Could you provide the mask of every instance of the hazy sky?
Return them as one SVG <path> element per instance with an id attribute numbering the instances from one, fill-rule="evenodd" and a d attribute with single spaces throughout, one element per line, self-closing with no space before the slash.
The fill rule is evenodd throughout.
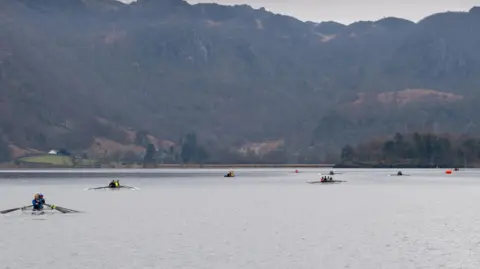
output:
<path id="1" fill-rule="evenodd" d="M 480 0 L 376 0 L 214 0 L 187 0 L 191 3 L 206 2 L 215 2 L 221 4 L 231 5 L 236 4 L 247 4 L 257 8 L 264 7 L 272 12 L 290 15 L 303 20 L 309 20 L 318 22 L 331 20 L 345 23 L 349 23 L 360 20 L 376 20 L 385 17 L 393 16 L 407 19 L 417 21 L 433 13 L 448 11 L 467 11 L 475 5 L 480 6 Z M 124 2 L 130 2 L 133 0 L 120 0 Z"/>

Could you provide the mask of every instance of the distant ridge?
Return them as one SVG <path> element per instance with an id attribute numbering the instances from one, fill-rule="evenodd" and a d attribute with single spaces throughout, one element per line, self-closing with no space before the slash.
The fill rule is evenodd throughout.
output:
<path id="1" fill-rule="evenodd" d="M 168 141 L 177 147 L 186 133 L 195 132 L 199 141 L 215 154 L 238 152 L 244 145 L 284 140 L 283 145 L 271 151 L 294 163 L 301 154 L 320 159 L 344 145 L 401 131 L 420 131 L 480 133 L 480 119 L 476 110 L 480 80 L 480 7 L 474 7 L 468 12 L 448 12 L 431 15 L 417 23 L 402 19 L 389 17 L 374 21 L 363 21 L 345 25 L 334 22 L 307 22 L 244 5 L 190 4 L 181 0 L 140 0 L 129 5 L 111 0 L 2 0 L 0 4 L 0 137 L 0 153 L 11 159 L 14 152 L 47 151 L 53 148 L 67 148 L 107 156 L 120 149 L 135 148 L 135 154 L 140 154 L 135 144 L 135 135 L 144 131 L 153 137 L 151 141 Z M 389 102 L 380 101 L 378 96 L 388 96 Z"/>

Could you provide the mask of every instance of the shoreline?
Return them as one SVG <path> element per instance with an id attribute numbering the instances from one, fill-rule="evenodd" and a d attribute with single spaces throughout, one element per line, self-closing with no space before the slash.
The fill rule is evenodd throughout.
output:
<path id="1" fill-rule="evenodd" d="M 341 164 L 337 164 L 332 167 L 332 168 L 337 169 L 354 168 L 352 169 L 433 169 L 440 168 L 438 169 L 469 168 L 474 168 L 479 167 L 474 165 L 466 167 L 462 165 L 430 165 L 396 164 L 361 164 L 357 165 Z"/>
<path id="2" fill-rule="evenodd" d="M 174 168 L 181 169 L 223 169 L 246 168 L 320 168 L 343 169 L 347 168 L 354 169 L 425 169 L 440 168 L 444 169 L 449 168 L 466 168 L 462 165 L 454 166 L 442 165 L 424 165 L 402 164 L 369 164 L 365 163 L 349 164 L 202 164 L 164 164 L 150 165 L 146 167 L 137 164 L 127 165 L 117 164 L 115 163 L 92 166 L 88 165 L 79 165 L 75 166 L 65 165 L 56 165 L 37 163 L 23 163 L 19 164 L 11 163 L 0 164 L 0 170 L 11 170 L 48 169 L 70 169 L 74 170 L 89 169 L 125 169 L 123 170 L 136 169 L 146 170 L 153 169 L 170 169 Z M 478 167 L 477 165 L 471 165 L 467 168 L 473 168 Z"/>
<path id="3" fill-rule="evenodd" d="M 146 169 L 144 170 L 153 169 L 166 169 L 170 168 L 189 169 L 197 168 L 196 169 L 226 168 L 224 169 L 233 168 L 333 168 L 335 164 L 206 164 L 202 165 L 198 164 L 161 164 L 144 167 L 140 165 L 125 165 L 115 164 L 95 166 L 63 166 L 44 164 L 24 164 L 20 165 L 12 164 L 0 164 L 0 170 L 19 169 L 92 169 Z"/>

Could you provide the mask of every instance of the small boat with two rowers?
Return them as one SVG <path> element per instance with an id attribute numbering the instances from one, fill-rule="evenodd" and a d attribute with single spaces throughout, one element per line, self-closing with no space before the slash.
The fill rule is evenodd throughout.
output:
<path id="1" fill-rule="evenodd" d="M 67 214 L 68 213 L 83 213 L 80 211 L 70 209 L 55 205 L 47 204 L 44 199 L 42 194 L 35 194 L 34 198 L 32 201 L 32 205 L 25 206 L 8 209 L 0 211 L 0 214 L 6 214 L 18 211 L 20 211 L 24 214 L 39 215 L 57 213 Z"/>

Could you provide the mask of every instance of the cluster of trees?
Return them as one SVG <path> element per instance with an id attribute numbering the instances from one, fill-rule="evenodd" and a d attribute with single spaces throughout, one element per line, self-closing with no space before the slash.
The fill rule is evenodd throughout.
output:
<path id="1" fill-rule="evenodd" d="M 367 164 L 365 163 L 380 165 L 399 165 L 417 167 L 438 167 L 469 166 L 474 166 L 480 163 L 480 138 L 474 138 L 465 136 L 455 137 L 448 135 L 437 135 L 429 133 L 422 134 L 416 133 L 404 135 L 397 133 L 392 139 L 382 140 L 372 140 L 354 147 L 350 145 L 345 146 L 341 152 L 341 160 L 343 164 Z"/>
<path id="2" fill-rule="evenodd" d="M 7 143 L 2 139 L 0 137 L 0 163 L 3 162 L 10 160 L 11 155 L 10 148 L 9 148 Z"/>
<path id="3" fill-rule="evenodd" d="M 196 135 L 194 133 L 190 133 L 186 135 L 186 136 L 182 141 L 181 156 L 183 163 L 198 163 L 202 164 L 206 162 L 208 160 L 209 156 L 204 147 L 198 144 Z"/>
<path id="4" fill-rule="evenodd" d="M 170 163 L 175 163 L 180 162 L 184 164 L 189 164 L 193 163 L 198 164 L 203 164 L 209 159 L 209 155 L 203 146 L 199 145 L 197 141 L 196 133 L 188 133 L 181 141 L 180 153 L 177 153 L 174 147 L 170 147 L 168 150 L 162 149 L 158 149 L 151 143 L 147 143 L 146 147 L 146 151 L 143 159 L 143 163 L 144 167 L 151 166 L 166 161 Z M 142 139 L 138 139 L 135 141 L 149 141 Z"/>

